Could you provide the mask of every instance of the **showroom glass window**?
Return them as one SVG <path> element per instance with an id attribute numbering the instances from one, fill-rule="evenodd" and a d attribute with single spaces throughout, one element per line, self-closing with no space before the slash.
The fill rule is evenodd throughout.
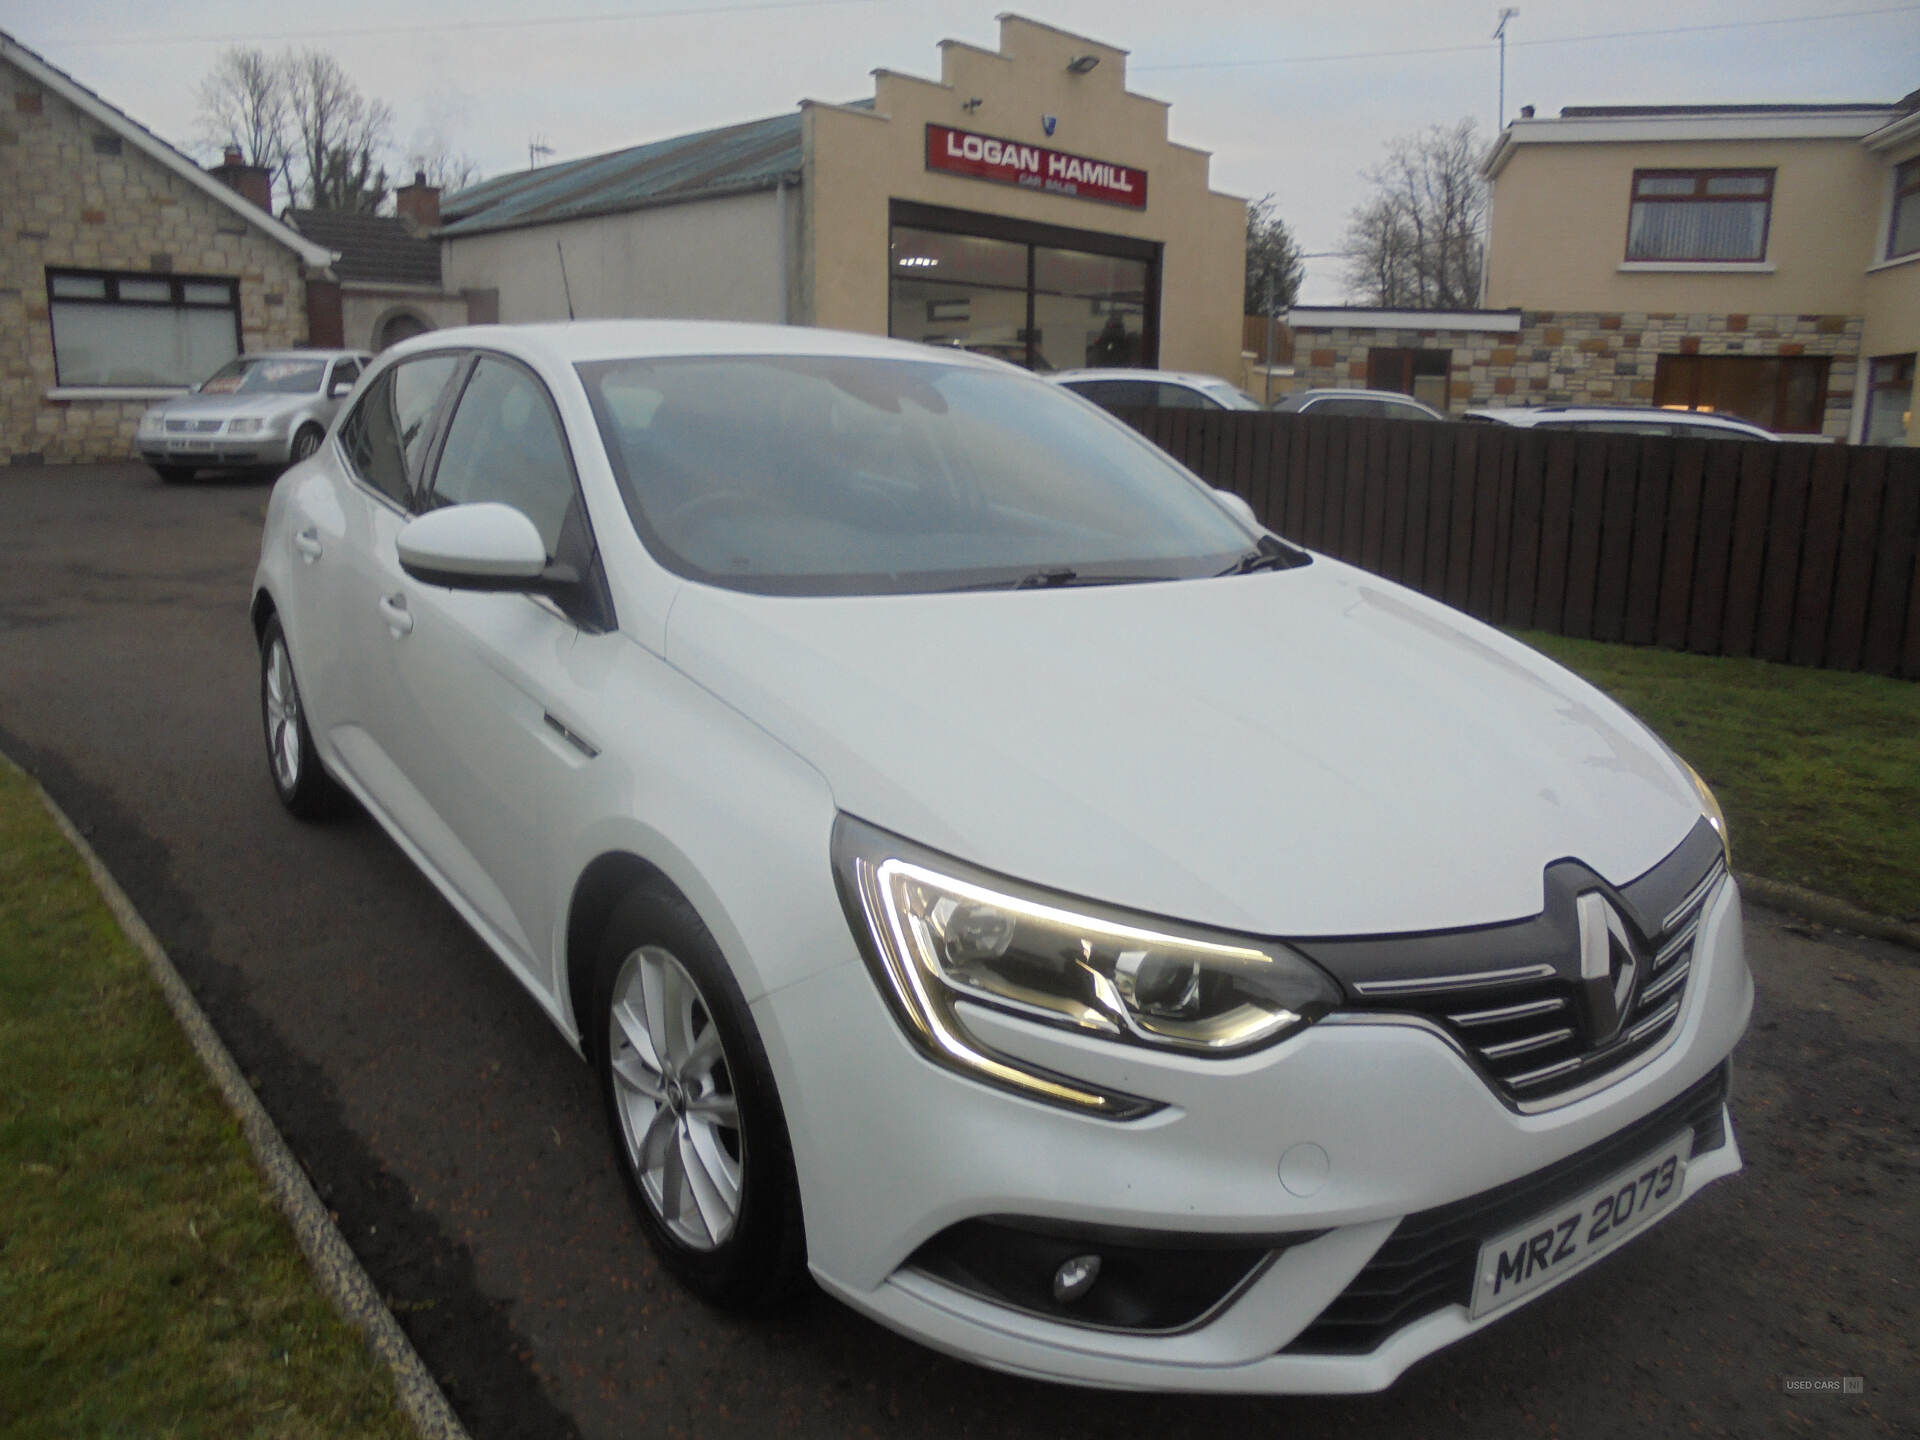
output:
<path id="1" fill-rule="evenodd" d="M 1897 166 L 1893 174 L 1893 190 L 1886 259 L 1892 259 L 1920 252 L 1920 157 Z"/>
<path id="2" fill-rule="evenodd" d="M 1661 355 L 1657 360 L 1654 405 L 1731 415 L 1782 433 L 1820 433 L 1825 413 L 1829 357 L 1774 357 Z"/>
<path id="3" fill-rule="evenodd" d="M 1634 176 L 1626 255 L 1628 261 L 1718 262 L 1758 262 L 1765 258 L 1774 182 L 1773 170 L 1636 170 Z"/>
<path id="4" fill-rule="evenodd" d="M 57 385 L 64 387 L 132 387 L 187 386 L 202 380 L 241 352 L 238 282 L 230 278 L 51 269 L 46 274 Z"/>
<path id="5" fill-rule="evenodd" d="M 895 201 L 890 242 L 889 332 L 892 337 L 980 352 L 1041 372 L 1088 367 L 1152 367 L 1157 364 L 1158 246 L 1148 242 Z"/>

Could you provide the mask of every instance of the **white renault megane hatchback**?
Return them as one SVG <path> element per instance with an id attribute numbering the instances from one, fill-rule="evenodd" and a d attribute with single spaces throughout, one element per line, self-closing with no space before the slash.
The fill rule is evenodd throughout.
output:
<path id="1" fill-rule="evenodd" d="M 709 1300 L 751 1306 L 812 1279 L 856 1309 L 933 1346 L 1005 1370 L 1087 1384 L 1179 1390 L 1364 1391 L 1556 1285 L 1741 1165 L 1727 1110 L 1728 1061 L 1753 999 L 1719 811 L 1699 778 L 1627 712 L 1523 646 L 1430 600 L 1281 540 L 1118 422 L 1057 386 L 967 354 L 805 329 L 675 322 L 438 331 L 380 356 L 318 451 L 274 489 L 254 591 L 269 772 L 284 804 L 304 818 L 351 793 L 435 883 L 598 1071 L 617 1159 L 660 1261 Z"/>

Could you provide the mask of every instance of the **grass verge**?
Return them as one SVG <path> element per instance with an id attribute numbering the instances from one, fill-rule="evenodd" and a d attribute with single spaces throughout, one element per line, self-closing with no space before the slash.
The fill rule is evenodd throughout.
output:
<path id="1" fill-rule="evenodd" d="M 243 1138 L 183 1037 L 140 956 L 118 928 L 84 869 L 20 774 L 0 764 L 0 1438 L 18 1440 L 105 1435 L 255 1437 L 411 1437 L 387 1372 L 315 1289 L 310 1270 L 255 1168 Z"/>
<path id="2" fill-rule="evenodd" d="M 1701 656 L 1524 631 L 1517 637 L 1578 673 L 1634 711 L 1694 765 L 1713 788 L 1727 814 L 1735 868 L 1817 890 L 1882 915 L 1920 922 L 1920 685 L 1878 676 L 1795 667 L 1748 659 Z"/>

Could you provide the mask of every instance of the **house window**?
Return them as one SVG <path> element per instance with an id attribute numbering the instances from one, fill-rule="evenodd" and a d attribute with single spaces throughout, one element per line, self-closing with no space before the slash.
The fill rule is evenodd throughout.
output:
<path id="1" fill-rule="evenodd" d="M 1448 406 L 1448 383 L 1451 359 L 1451 350 L 1372 347 L 1368 353 L 1368 383 L 1371 388 L 1408 394 L 1443 412 Z"/>
<path id="2" fill-rule="evenodd" d="M 1892 208 L 1886 259 L 1892 259 L 1920 251 L 1920 157 L 1900 165 L 1894 170 Z"/>
<path id="3" fill-rule="evenodd" d="M 1829 357 L 1782 357 L 1662 355 L 1657 360 L 1654 403 L 1658 406 L 1727 414 L 1785 433 L 1819 433 L 1824 419 Z"/>
<path id="4" fill-rule="evenodd" d="M 65 387 L 184 386 L 205 378 L 241 351 L 238 282 L 231 278 L 48 269 L 47 283 L 57 385 Z"/>
<path id="5" fill-rule="evenodd" d="M 1904 445 L 1908 443 L 1909 427 L 1913 405 L 1916 359 L 1915 354 L 1875 357 L 1870 361 L 1866 416 L 1861 443 L 1879 445 Z"/>
<path id="6" fill-rule="evenodd" d="M 1765 258 L 1774 180 L 1773 170 L 1637 170 L 1634 174 L 1626 257 L 1628 261 L 1757 262 Z"/>

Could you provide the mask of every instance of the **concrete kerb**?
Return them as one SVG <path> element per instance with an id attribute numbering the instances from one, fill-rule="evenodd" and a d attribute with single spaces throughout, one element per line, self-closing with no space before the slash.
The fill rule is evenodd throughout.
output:
<path id="1" fill-rule="evenodd" d="M 1920 952 L 1920 926 L 1860 909 L 1846 902 L 1800 886 L 1738 871 L 1736 878 L 1747 898 L 1760 904 L 1835 928 L 1888 941 Z"/>
<path id="2" fill-rule="evenodd" d="M 104 901 L 133 945 L 143 954 L 185 1036 L 239 1124 L 275 1202 L 289 1222 L 320 1290 L 392 1372 L 400 1406 L 425 1440 L 470 1440 L 445 1396 L 387 1307 L 235 1062 L 161 946 L 100 859 L 52 797 L 30 775 L 25 777 L 63 834 L 84 861 Z M 0 762 L 25 775 L 4 755 Z"/>

